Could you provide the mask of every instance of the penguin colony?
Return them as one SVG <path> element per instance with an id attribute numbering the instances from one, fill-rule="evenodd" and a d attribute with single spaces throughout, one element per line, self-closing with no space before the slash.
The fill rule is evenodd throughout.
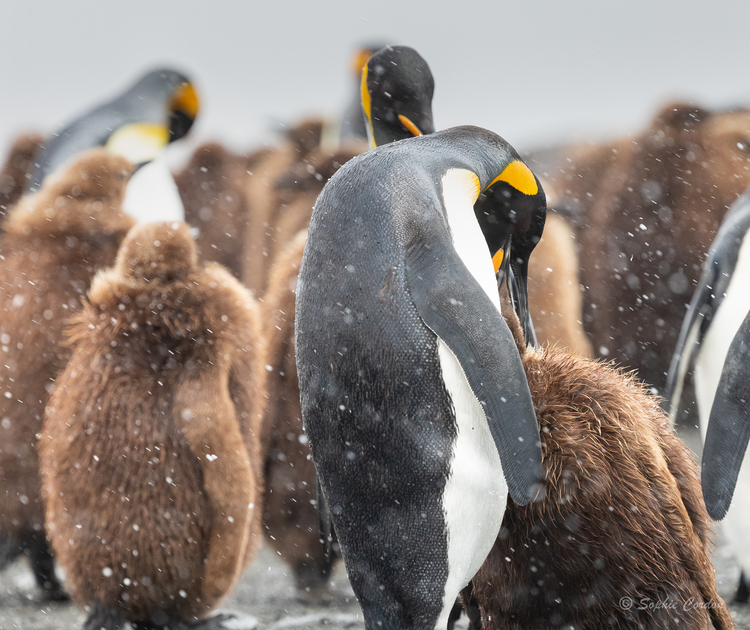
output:
<path id="1" fill-rule="evenodd" d="M 0 494 L 0 533 L 4 564 L 23 550 L 28 551 L 37 582 L 53 600 L 65 595 L 55 577 L 52 558 L 47 545 L 36 450 L 36 435 L 41 429 L 44 410 L 58 374 L 65 368 L 71 352 L 63 343 L 65 321 L 80 308 L 94 274 L 114 261 L 119 245 L 134 221 L 120 210 L 125 188 L 133 169 L 130 162 L 99 149 L 84 155 L 51 178 L 43 190 L 25 197 L 12 209 L 3 225 L 0 307 L 0 339 L 4 358 L 0 371 L 3 395 L 0 399 L 0 476 L 3 490 Z"/>
<path id="2" fill-rule="evenodd" d="M 66 574 L 66 586 L 75 601 L 89 610 L 85 628 L 221 628 L 225 616 L 207 617 L 229 591 L 258 548 L 262 528 L 310 597 L 322 595 L 334 559 L 322 543 L 317 521 L 331 517 L 368 627 L 443 627 L 453 622 L 459 591 L 474 627 L 650 627 L 730 628 L 733 622 L 718 595 L 707 553 L 709 525 L 692 462 L 656 405 L 630 377 L 554 348 L 538 349 L 530 309 L 542 332 L 589 356 L 592 349 L 582 333 L 574 239 L 601 232 L 605 195 L 575 209 L 576 189 L 548 167 L 561 214 L 551 218 L 554 230 L 530 259 L 544 227 L 544 190 L 515 151 L 496 135 L 471 127 L 434 134 L 431 112 L 432 76 L 420 56 L 407 47 L 387 47 L 364 65 L 361 128 L 346 122 L 335 142 L 327 125 L 312 119 L 289 132 L 284 146 L 239 157 L 212 143 L 200 148 L 175 183 L 162 167 L 177 215 L 197 226 L 197 243 L 180 221 L 134 227 L 130 215 L 158 196 L 155 188 L 137 196 L 132 163 L 156 174 L 163 146 L 186 135 L 198 111 L 198 97 L 185 75 L 165 69 L 150 73 L 119 97 L 71 123 L 50 143 L 31 136 L 18 144 L 0 174 L 0 211 L 9 210 L 1 247 L 6 305 L 0 340 L 6 355 L 0 470 L 5 484 L 0 522 L 0 564 L 26 551 L 39 584 L 53 601 L 68 597 L 56 577 L 48 540 Z M 735 191 L 711 175 L 742 162 L 723 145 L 745 112 L 711 113 L 674 107 L 659 119 L 669 148 L 659 164 L 684 156 L 680 141 L 713 143 L 700 188 L 719 188 L 726 207 Z M 702 602 L 685 614 L 627 612 L 617 605 L 620 597 Z M 592 191 L 618 164 L 608 146 L 585 153 L 581 168 Z M 747 441 L 734 445 L 731 465 L 703 475 L 728 504 Z M 302 431 L 291 315 L 298 309 L 297 354 L 307 435 Z M 373 192 L 392 160 L 405 167 L 390 179 L 395 190 Z M 301 278 L 296 282 L 313 204 L 321 190 Z M 385 145 L 355 160 L 363 129 L 373 145 Z M 630 178 L 649 156 L 628 150 Z M 316 499 L 309 435 L 323 493 Z M 373 233 L 391 243 L 384 251 L 371 249 Z M 159 201 L 142 220 L 153 220 L 166 202 Z M 529 305 L 526 283 L 544 302 Z M 737 441 L 735 425 L 716 430 Z M 236 278 L 264 298 L 260 306 Z M 73 159 L 82 149 L 108 147 Z M 497 296 L 499 280 L 511 293 Z"/>

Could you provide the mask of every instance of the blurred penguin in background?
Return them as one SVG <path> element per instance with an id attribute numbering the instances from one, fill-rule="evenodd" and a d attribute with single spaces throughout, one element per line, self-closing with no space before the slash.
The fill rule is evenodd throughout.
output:
<path id="1" fill-rule="evenodd" d="M 745 457 L 750 431 L 750 293 L 747 289 L 750 282 L 750 189 L 730 208 L 709 251 L 702 275 L 686 314 L 672 361 L 667 386 L 671 415 L 674 422 L 690 398 L 684 387 L 692 370 L 701 433 L 704 443 L 702 462 L 703 495 L 710 516 L 717 520 L 723 519 L 722 530 L 742 569 L 735 601 L 747 603 L 750 598 L 750 463 Z"/>
<path id="2" fill-rule="evenodd" d="M 214 142 L 209 142 L 197 148 L 186 166 L 175 177 L 185 211 L 185 220 L 197 230 L 196 243 L 200 260 L 219 262 L 227 268 L 260 298 L 265 291 L 269 272 L 275 258 L 300 227 L 306 225 L 317 193 L 333 172 L 348 159 L 366 149 L 366 131 L 362 117 L 360 99 L 360 73 L 363 64 L 374 50 L 369 46 L 355 52 L 352 62 L 356 75 L 352 100 L 341 121 L 313 117 L 285 128 L 282 137 L 273 144 L 246 154 L 237 154 Z M 301 222 L 297 215 L 307 215 Z"/>
<path id="3" fill-rule="evenodd" d="M 184 74 L 167 68 L 150 71 L 123 93 L 111 100 L 87 112 L 62 128 L 46 141 L 35 161 L 36 167 L 28 183 L 27 192 L 33 192 L 40 187 L 44 179 L 72 156 L 85 149 L 105 145 L 111 152 L 125 157 L 140 168 L 129 183 L 124 207 L 137 221 L 184 220 L 184 209 L 174 180 L 165 161 L 163 150 L 168 144 L 185 136 L 193 124 L 199 110 L 199 100 L 194 86 Z"/>
<path id="4" fill-rule="evenodd" d="M 4 237 L 0 250 L 3 260 L 0 270 L 0 337 L 3 359 L 0 363 L 0 418 L 0 566 L 4 566 L 22 551 L 29 554 L 36 581 L 50 600 L 65 599 L 65 594 L 55 576 L 52 556 L 47 544 L 35 444 L 48 398 L 55 388 L 55 379 L 64 368 L 70 355 L 69 349 L 62 343 L 64 327 L 78 308 L 96 272 L 114 261 L 120 243 L 134 222 L 122 209 L 125 190 L 134 168 L 131 163 L 102 149 L 95 149 L 80 155 L 47 179 L 36 193 L 24 196 L 13 208 L 4 224 Z"/>

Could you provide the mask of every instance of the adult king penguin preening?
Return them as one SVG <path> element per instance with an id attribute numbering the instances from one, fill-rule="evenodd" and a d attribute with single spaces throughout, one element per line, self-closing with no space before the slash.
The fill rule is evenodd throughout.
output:
<path id="1" fill-rule="evenodd" d="M 519 504 L 527 504 L 534 496 L 541 477 L 541 452 L 537 422 L 521 361 L 500 309 L 495 273 L 507 265 L 508 243 L 492 239 L 501 233 L 507 241 L 508 229 L 482 233 L 475 211 L 491 226 L 496 204 L 509 204 L 521 218 L 546 202 L 537 179 L 502 138 L 477 127 L 459 127 L 374 149 L 348 162 L 330 181 L 316 203 L 299 278 L 296 312 L 296 350 L 303 416 L 323 494 L 330 509 L 350 579 L 369 628 L 444 628 L 460 589 L 471 579 L 491 548 L 502 521 L 508 493 Z"/>
<path id="2" fill-rule="evenodd" d="M 361 102 L 369 143 L 373 147 L 420 135 L 434 133 L 434 128 L 431 105 L 434 91 L 434 80 L 428 64 L 414 49 L 406 46 L 386 46 L 370 57 L 362 69 L 361 88 Z"/>
<path id="3" fill-rule="evenodd" d="M 710 249 L 703 273 L 684 320 L 668 376 L 667 391 L 672 418 L 677 417 L 681 404 L 685 377 L 692 366 L 701 433 L 704 441 L 702 461 L 702 482 L 704 499 L 710 516 L 717 520 L 724 519 L 723 530 L 742 569 L 736 600 L 747 603 L 750 597 L 750 462 L 743 461 L 750 436 L 750 294 L 747 289 L 750 278 L 750 189 L 730 208 Z"/>
<path id="4" fill-rule="evenodd" d="M 193 124 L 199 109 L 199 100 L 193 84 L 184 74 L 167 68 L 150 71 L 123 93 L 77 118 L 58 131 L 45 143 L 36 160 L 36 167 L 28 183 L 26 192 L 34 192 L 39 189 L 45 177 L 56 170 L 71 157 L 84 150 L 101 146 L 137 165 L 145 165 L 130 179 L 123 208 L 139 221 L 184 220 L 184 209 L 175 183 L 163 157 L 162 149 L 168 144 L 185 136 Z"/>

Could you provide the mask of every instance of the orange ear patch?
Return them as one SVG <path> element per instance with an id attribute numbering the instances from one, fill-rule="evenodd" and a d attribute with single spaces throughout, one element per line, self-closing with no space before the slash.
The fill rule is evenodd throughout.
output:
<path id="1" fill-rule="evenodd" d="M 538 186 L 535 177 L 528 167 L 522 161 L 516 160 L 507 165 L 508 166 L 489 184 L 488 188 L 498 181 L 504 181 L 517 190 L 526 195 L 534 195 L 538 193 Z"/>
<path id="2" fill-rule="evenodd" d="M 187 82 L 179 86 L 174 95 L 171 102 L 172 111 L 178 109 L 186 113 L 191 119 L 195 119 L 199 109 L 199 100 L 196 92 L 191 83 Z"/>

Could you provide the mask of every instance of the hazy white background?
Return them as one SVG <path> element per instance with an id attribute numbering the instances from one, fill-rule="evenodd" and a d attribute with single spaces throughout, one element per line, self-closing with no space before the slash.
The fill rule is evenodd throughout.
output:
<path id="1" fill-rule="evenodd" d="M 467 1 L 443 0 L 415 2 L 389 0 L 271 1 L 123 0 L 0 0 L 0 149 L 4 150 L 13 135 L 24 130 L 50 131 L 77 113 L 119 91 L 145 70 L 159 64 L 172 64 L 193 76 L 202 96 L 203 109 L 195 137 L 221 139 L 235 148 L 252 148 L 283 121 L 293 122 L 306 114 L 336 114 L 350 99 L 349 58 L 361 42 L 382 41 L 413 46 L 428 60 L 436 80 L 434 107 L 437 128 L 468 123 L 489 127 L 520 148 L 578 137 L 610 135 L 637 128 L 667 99 L 682 98 L 717 107 L 750 102 L 749 45 L 750 1 L 566 0 Z"/>

